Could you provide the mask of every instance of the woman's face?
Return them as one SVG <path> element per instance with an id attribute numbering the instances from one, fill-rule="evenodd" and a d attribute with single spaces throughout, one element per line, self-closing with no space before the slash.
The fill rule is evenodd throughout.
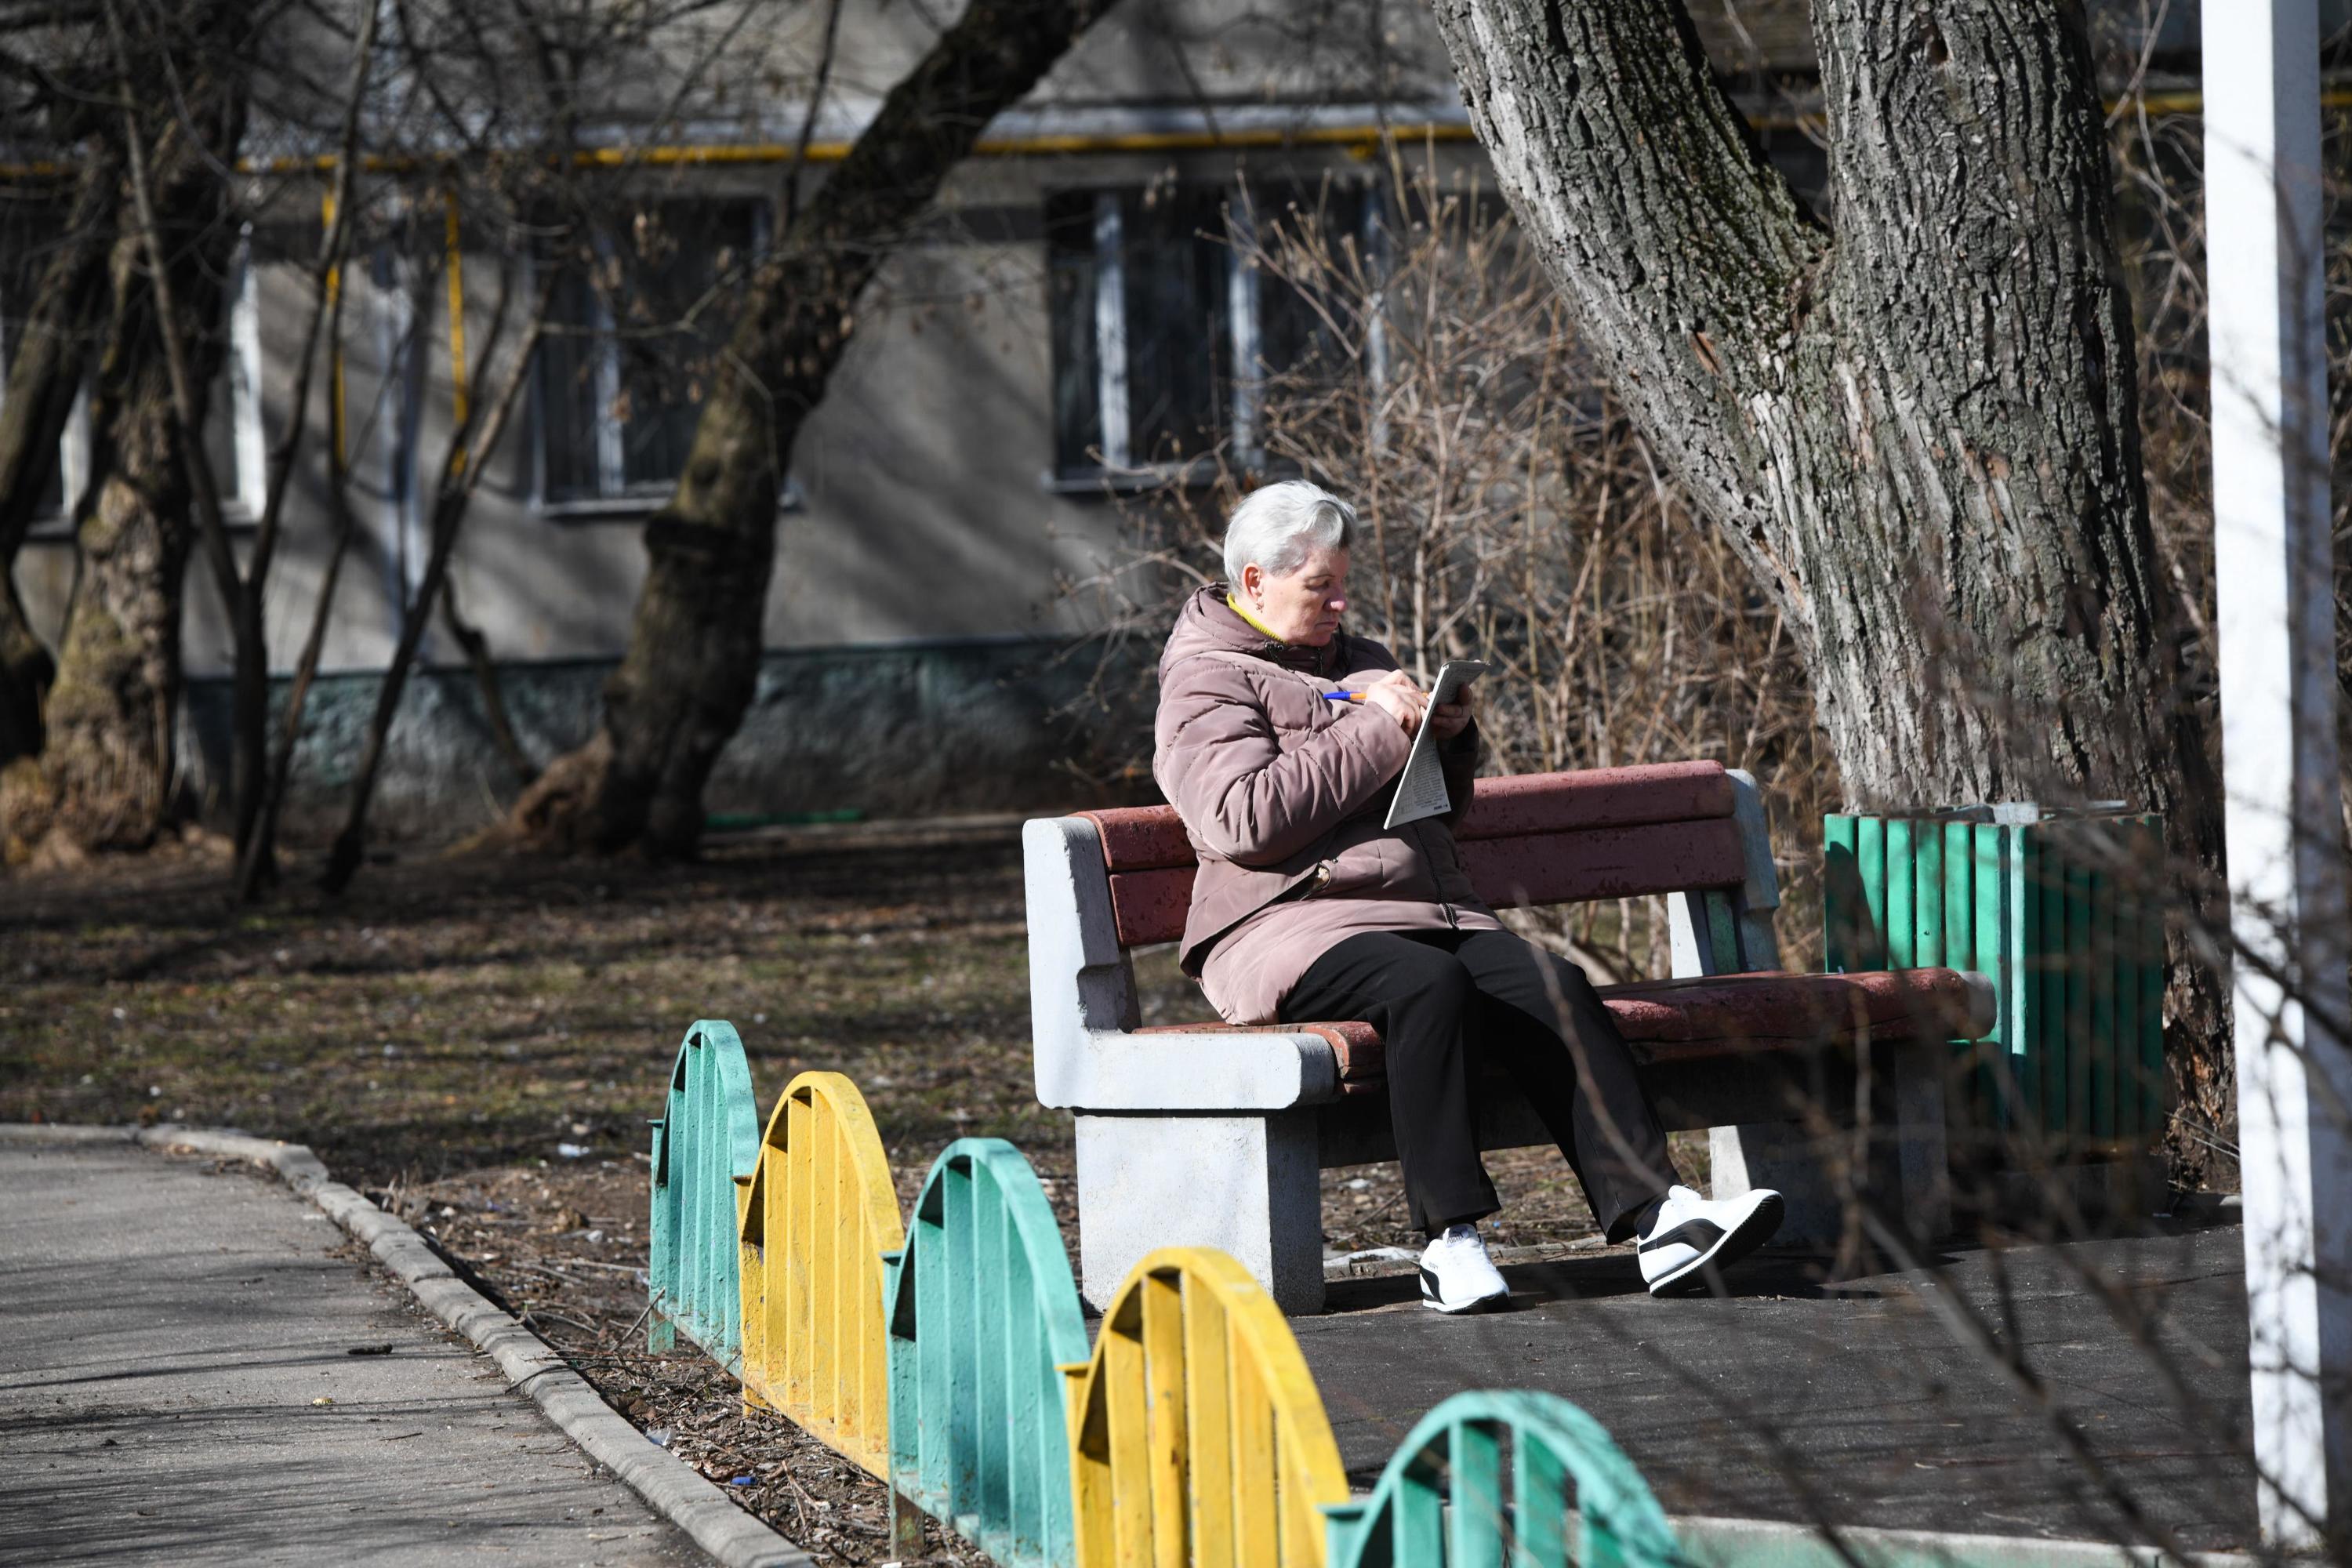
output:
<path id="1" fill-rule="evenodd" d="M 1346 583 L 1349 559 L 1346 549 L 1316 549 L 1293 573 L 1274 576 L 1254 563 L 1244 570 L 1243 596 L 1258 620 L 1287 644 L 1312 647 L 1326 647 L 1336 634 L 1347 604 Z"/>

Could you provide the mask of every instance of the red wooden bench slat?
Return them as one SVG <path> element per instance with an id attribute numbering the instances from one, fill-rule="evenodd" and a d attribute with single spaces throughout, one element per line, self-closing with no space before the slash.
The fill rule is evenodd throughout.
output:
<path id="1" fill-rule="evenodd" d="M 1181 867 L 1114 872 L 1108 878 L 1118 942 L 1123 948 L 1176 941 L 1182 935 L 1196 871 L 1190 860 Z"/>
<path id="2" fill-rule="evenodd" d="M 1112 873 L 1194 866 L 1195 857 L 1178 814 L 1171 805 L 1085 810 L 1076 815 L 1095 824 L 1102 845 L 1106 866 Z"/>
<path id="3" fill-rule="evenodd" d="M 1734 783 L 1717 761 L 1694 761 L 1660 764 L 1478 779 L 1471 805 L 1453 832 L 1459 842 L 1580 829 L 1627 826 L 1731 816 L 1735 808 Z"/>
<path id="4" fill-rule="evenodd" d="M 1475 784 L 1473 803 L 1454 833 L 1458 840 L 1498 838 L 1591 828 L 1631 826 L 1731 816 L 1734 807 L 1734 785 L 1720 763 L 1712 760 L 1481 779 Z M 1160 869 L 1193 864 L 1193 853 L 1172 805 L 1091 810 L 1078 814 L 1097 825 L 1108 869 L 1114 872 Z"/>
<path id="5" fill-rule="evenodd" d="M 1475 889 L 1494 908 L 1547 904 L 1737 885 L 1745 876 L 1745 858 L 1735 820 L 1727 817 L 1471 841 L 1459 846 Z M 1174 941 L 1181 936 L 1196 869 L 1188 851 L 1181 866 L 1111 872 L 1108 880 L 1118 940 L 1123 948 Z"/>
<path id="6" fill-rule="evenodd" d="M 1469 841 L 1459 845 L 1464 863 L 1479 895 L 1493 907 L 1552 904 L 1738 885 L 1745 879 L 1745 855 L 1735 819 L 1727 817 Z"/>
<path id="7" fill-rule="evenodd" d="M 1964 976 L 1948 969 L 1917 969 L 1836 975 L 1772 972 L 1640 983 L 1598 988 L 1639 1064 L 1664 1065 L 1749 1057 L 1767 1052 L 1799 1052 L 1853 1042 L 1866 1021 L 1873 1040 L 1958 1037 L 1966 1034 L 1970 994 Z M 1370 1093 L 1384 1084 L 1383 1042 L 1370 1024 L 1345 1022 L 1236 1027 L 1216 1024 L 1158 1026 L 1143 1034 L 1261 1033 L 1271 1029 L 1315 1032 L 1332 1043 L 1346 1093 Z"/>
<path id="8" fill-rule="evenodd" d="M 1964 975 L 1948 968 L 1920 969 L 1843 974 L 1806 974 L 1773 972 L 1641 982 L 1601 990 L 1605 1002 L 1628 1040 L 1675 1041 L 1755 1038 L 1846 1038 L 1866 1025 L 1874 1036 L 1954 1037 L 1966 1033 L 1972 995 Z"/>

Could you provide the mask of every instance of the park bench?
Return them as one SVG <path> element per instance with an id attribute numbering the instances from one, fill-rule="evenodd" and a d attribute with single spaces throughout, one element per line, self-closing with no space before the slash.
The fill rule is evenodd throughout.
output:
<path id="1" fill-rule="evenodd" d="M 1984 976 L 1941 968 L 1834 975 L 1780 973 L 1770 917 L 1780 903 L 1760 798 L 1748 775 L 1701 762 L 1480 780 L 1455 836 L 1475 889 L 1496 909 L 1667 894 L 1675 977 L 1601 988 L 1669 1130 L 1711 1129 L 1712 1184 L 1718 1197 L 1769 1184 L 1790 1197 L 1789 1236 L 1820 1241 L 1838 1234 L 1840 1205 L 1818 1155 L 1821 1121 L 1890 1129 L 1878 1163 L 1916 1233 L 1940 1233 L 1948 1213 L 1942 1089 L 1952 1042 L 1990 1033 L 1996 1002 Z M 1025 824 L 1024 850 L 1036 1086 L 1041 1104 L 1075 1112 L 1083 1294 L 1099 1306 L 1144 1254 L 1166 1245 L 1218 1247 L 1241 1260 L 1292 1314 L 1320 1310 L 1324 1285 L 1319 1170 L 1393 1157 L 1378 1034 L 1363 1022 L 1142 1028 L 1129 951 L 1180 938 L 1197 861 L 1174 809 L 1161 806 L 1094 811 Z M 1480 1146 L 1488 1151 L 1551 1142 L 1531 1108 L 1498 1079 L 1482 1092 Z"/>

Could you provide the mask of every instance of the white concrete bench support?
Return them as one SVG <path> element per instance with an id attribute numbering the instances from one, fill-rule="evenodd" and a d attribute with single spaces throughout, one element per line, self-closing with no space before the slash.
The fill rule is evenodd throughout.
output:
<path id="1" fill-rule="evenodd" d="M 1320 1311 L 1325 1299 L 1318 1127 L 1312 1110 L 1238 1115 L 1078 1112 L 1076 1119 L 1076 1163 L 1081 1207 L 1081 1289 L 1085 1299 L 1099 1307 L 1108 1302 L 1135 1264 L 1154 1248 L 1172 1245 L 1207 1246 L 1230 1253 L 1266 1286 L 1286 1316 Z"/>

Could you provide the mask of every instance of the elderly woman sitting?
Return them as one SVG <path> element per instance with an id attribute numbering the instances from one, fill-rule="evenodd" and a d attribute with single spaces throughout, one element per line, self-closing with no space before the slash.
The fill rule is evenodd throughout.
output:
<path id="1" fill-rule="evenodd" d="M 1383 827 L 1391 795 L 1421 724 L 1432 726 L 1453 800 L 1467 804 L 1480 744 L 1468 700 L 1436 709 L 1383 647 L 1341 631 L 1355 516 L 1348 504 L 1312 484 L 1290 480 L 1254 491 L 1231 516 L 1223 551 L 1229 581 L 1198 591 L 1182 609 L 1160 659 L 1154 775 L 1181 816 L 1200 861 L 1180 958 L 1231 1024 L 1360 1019 L 1379 1028 L 1385 1044 L 1391 1118 L 1413 1222 L 1430 1237 L 1420 1268 L 1423 1300 L 1447 1313 L 1496 1306 L 1508 1297 L 1474 1223 L 1501 1206 L 1479 1156 L 1474 1116 L 1483 1063 L 1501 1064 L 1547 1123 L 1612 1243 L 1638 1238 L 1639 1267 L 1654 1295 L 1702 1289 L 1716 1270 L 1758 1247 L 1780 1225 L 1781 1198 L 1762 1189 L 1718 1204 L 1675 1182 L 1664 1135 L 1610 1014 L 1576 965 L 1506 931 L 1473 891 L 1445 820 Z"/>

